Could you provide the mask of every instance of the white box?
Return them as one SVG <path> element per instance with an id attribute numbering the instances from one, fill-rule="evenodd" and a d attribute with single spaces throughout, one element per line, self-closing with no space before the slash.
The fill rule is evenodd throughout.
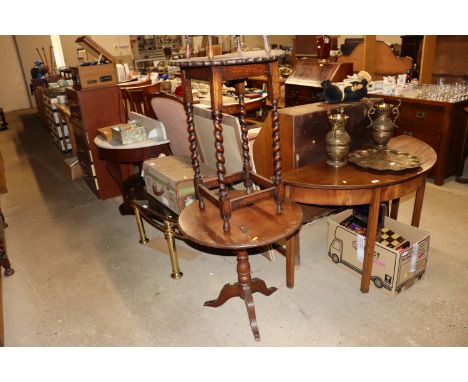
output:
<path id="1" fill-rule="evenodd" d="M 374 257 L 371 275 L 371 280 L 376 287 L 393 296 L 400 292 L 403 288 L 407 289 L 414 284 L 415 279 L 420 279 L 425 272 L 429 250 L 430 234 L 418 228 L 404 224 L 388 217 L 384 218 L 384 226 L 406 238 L 410 242 L 410 246 L 403 251 L 394 250 L 379 243 L 375 243 Z M 363 257 L 358 248 L 358 235 L 353 231 L 339 224 L 352 214 L 352 210 L 347 210 L 328 218 L 328 255 L 333 262 L 356 274 L 362 274 L 363 262 Z M 365 246 L 365 239 L 362 248 Z"/>

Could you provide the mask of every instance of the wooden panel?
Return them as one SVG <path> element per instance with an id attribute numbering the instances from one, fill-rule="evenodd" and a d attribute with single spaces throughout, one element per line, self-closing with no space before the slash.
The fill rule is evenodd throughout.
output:
<path id="1" fill-rule="evenodd" d="M 364 70 L 368 72 L 374 78 L 376 67 L 376 63 L 377 59 L 376 54 L 376 35 L 365 35 L 364 38 Z"/>
<path id="2" fill-rule="evenodd" d="M 437 41 L 432 73 L 435 75 L 441 74 L 447 76 L 456 76 L 463 77 L 468 75 L 468 36 L 437 36 Z"/>
<path id="3" fill-rule="evenodd" d="M 74 132 L 78 147 L 80 162 L 85 172 L 85 179 L 93 192 L 101 199 L 105 199 L 120 195 L 119 189 L 116 183 L 107 170 L 104 162 L 99 159 L 97 153 L 94 139 L 97 134 L 97 129 L 115 124 L 122 123 L 126 120 L 121 100 L 120 89 L 116 86 L 86 89 L 79 91 L 71 89 L 67 89 L 67 93 L 70 103 L 70 111 L 75 128 Z M 98 183 L 97 187 L 90 166 L 87 160 L 89 155 L 89 162 L 93 162 L 96 178 Z"/>
<path id="4" fill-rule="evenodd" d="M 419 82 L 423 84 L 428 84 L 432 82 L 432 77 L 434 57 L 435 57 L 436 46 L 437 36 L 425 36 L 422 43 L 422 53 L 420 71 Z"/>
<path id="5" fill-rule="evenodd" d="M 412 67 L 412 59 L 408 57 L 398 57 L 394 55 L 389 45 L 381 41 L 376 41 L 375 46 L 375 74 L 372 78 L 376 80 L 386 75 L 395 75 L 404 73 Z M 338 57 L 338 62 L 341 63 L 349 62 L 353 63 L 353 71 L 357 73 L 365 68 L 364 57 L 364 43 L 359 43 L 350 55 Z"/>

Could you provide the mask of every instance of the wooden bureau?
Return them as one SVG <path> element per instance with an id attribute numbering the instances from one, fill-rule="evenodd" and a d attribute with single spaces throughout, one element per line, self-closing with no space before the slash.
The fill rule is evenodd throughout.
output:
<path id="1" fill-rule="evenodd" d="M 392 96 L 385 96 L 373 94 L 372 97 L 382 98 L 387 102 L 396 105 L 401 99 L 400 115 L 396 123 L 398 127 L 394 132 L 394 136 L 405 134 L 419 139 L 430 145 L 437 153 L 437 161 L 429 176 L 434 178 L 434 183 L 440 186 L 444 184 L 444 178 L 455 174 L 461 170 L 463 143 L 467 126 L 467 117 L 464 107 L 468 106 L 468 100 L 454 103 L 427 100 Z"/>
<path id="2" fill-rule="evenodd" d="M 321 85 L 322 81 L 329 80 L 333 82 L 340 82 L 348 76 L 353 74 L 353 63 L 347 63 L 321 62 L 316 59 L 304 59 L 298 61 L 292 72 L 289 76 L 285 83 L 285 103 L 286 107 L 323 101 L 322 97 L 323 89 Z"/>
<path id="3" fill-rule="evenodd" d="M 120 91 L 117 86 L 104 87 L 78 90 L 71 88 L 66 89 L 70 110 L 71 120 L 77 148 L 77 157 L 85 175 L 84 178 L 92 191 L 100 199 L 105 199 L 121 195 L 118 186 L 105 167 L 105 162 L 98 158 L 97 151 L 94 140 L 97 134 L 97 129 L 120 123 L 126 122 Z"/>

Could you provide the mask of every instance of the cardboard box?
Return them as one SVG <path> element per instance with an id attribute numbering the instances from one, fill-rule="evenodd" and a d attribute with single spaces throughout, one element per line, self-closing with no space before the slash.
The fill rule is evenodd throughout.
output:
<path id="1" fill-rule="evenodd" d="M 194 182 L 193 184 L 194 173 L 190 157 L 186 156 L 168 156 L 160 158 L 150 159 L 143 162 L 143 170 L 146 187 L 147 192 L 159 201 L 178 214 L 187 206 L 191 204 L 195 199 Z M 204 164 L 200 164 L 202 177 L 209 177 L 216 176 L 216 170 L 208 167 Z"/>
<path id="2" fill-rule="evenodd" d="M 78 90 L 83 89 L 104 86 L 116 85 L 118 82 L 115 62 L 115 58 L 107 51 L 88 36 L 81 36 L 74 41 L 89 53 L 90 53 L 89 62 L 84 64 L 87 66 L 82 65 L 75 67 L 70 67 L 73 83 L 73 87 Z M 95 61 L 99 59 L 109 61 L 108 63 L 101 63 L 90 65 L 93 61 L 93 57 Z"/>
<path id="3" fill-rule="evenodd" d="M 404 288 L 406 289 L 413 285 L 416 279 L 420 279 L 425 272 L 429 250 L 430 234 L 418 228 L 404 224 L 388 217 L 384 217 L 384 226 L 410 241 L 410 247 L 400 251 L 392 249 L 379 243 L 375 244 L 373 264 L 371 276 L 371 280 L 376 287 L 393 296 L 397 294 Z M 362 274 L 365 237 L 358 235 L 353 231 L 338 224 L 353 214 L 351 210 L 347 210 L 328 218 L 328 255 L 333 262 L 357 275 Z"/>
<path id="4" fill-rule="evenodd" d="M 67 175 L 71 180 L 75 180 L 83 177 L 84 173 L 82 168 L 79 163 L 79 161 L 77 157 L 75 157 L 65 158 L 64 163 L 65 171 Z"/>

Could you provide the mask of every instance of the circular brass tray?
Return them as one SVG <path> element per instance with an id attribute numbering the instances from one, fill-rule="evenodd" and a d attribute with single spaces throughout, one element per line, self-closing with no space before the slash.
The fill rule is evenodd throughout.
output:
<path id="1" fill-rule="evenodd" d="M 348 156 L 348 161 L 358 166 L 363 168 L 381 171 L 400 171 L 417 168 L 421 165 L 419 158 L 408 153 L 389 149 L 380 149 L 370 148 L 368 149 L 360 149 L 352 151 Z"/>

